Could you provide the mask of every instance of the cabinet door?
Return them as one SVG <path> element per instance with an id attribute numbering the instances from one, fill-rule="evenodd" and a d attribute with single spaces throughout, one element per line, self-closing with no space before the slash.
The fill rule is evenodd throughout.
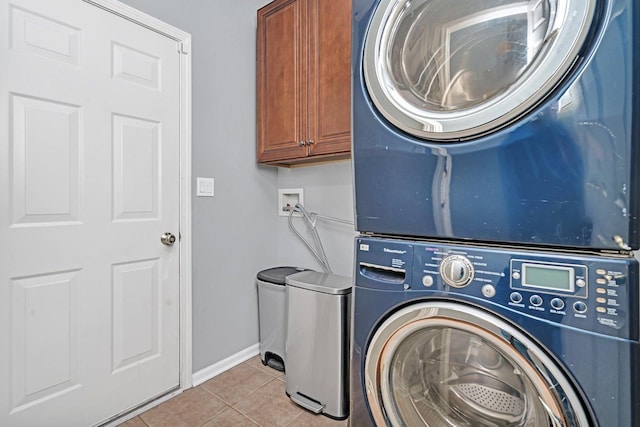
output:
<path id="1" fill-rule="evenodd" d="M 258 11 L 257 35 L 257 86 L 258 162 L 268 162 L 307 156 L 307 147 L 298 145 L 300 141 L 306 140 L 306 130 L 302 132 L 303 120 L 302 108 L 304 97 L 302 79 L 305 71 L 303 66 L 302 22 L 301 3 L 305 0 L 276 0 Z"/>
<path id="2" fill-rule="evenodd" d="M 311 155 L 350 153 L 350 134 L 351 120 L 350 83 L 351 1 L 337 0 L 308 0 L 309 43 L 308 48 L 308 134 L 313 143 L 309 148 Z"/>

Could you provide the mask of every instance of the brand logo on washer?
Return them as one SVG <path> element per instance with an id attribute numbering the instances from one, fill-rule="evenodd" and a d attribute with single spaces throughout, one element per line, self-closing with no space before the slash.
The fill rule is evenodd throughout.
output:
<path id="1" fill-rule="evenodd" d="M 400 254 L 406 254 L 407 252 L 408 251 L 399 250 L 389 249 L 385 247 L 383 250 L 383 251 L 387 253 Z"/>

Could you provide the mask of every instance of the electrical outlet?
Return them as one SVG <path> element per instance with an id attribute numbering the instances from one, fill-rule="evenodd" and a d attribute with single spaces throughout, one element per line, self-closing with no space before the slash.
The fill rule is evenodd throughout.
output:
<path id="1" fill-rule="evenodd" d="M 298 203 L 304 206 L 304 193 L 302 187 L 297 189 L 278 189 L 278 212 L 280 216 L 289 216 L 290 210 Z M 296 212 L 292 215 L 297 216 L 302 216 L 302 214 Z"/>

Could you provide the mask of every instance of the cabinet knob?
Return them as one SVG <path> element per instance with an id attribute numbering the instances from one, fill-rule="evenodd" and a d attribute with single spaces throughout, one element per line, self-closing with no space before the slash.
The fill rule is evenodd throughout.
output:
<path id="1" fill-rule="evenodd" d="M 299 147 L 304 147 L 306 145 L 305 141 L 301 141 L 303 140 L 299 141 Z"/>
<path id="2" fill-rule="evenodd" d="M 311 146 L 312 145 L 314 144 L 314 141 L 310 139 L 307 141 L 307 145 Z"/>

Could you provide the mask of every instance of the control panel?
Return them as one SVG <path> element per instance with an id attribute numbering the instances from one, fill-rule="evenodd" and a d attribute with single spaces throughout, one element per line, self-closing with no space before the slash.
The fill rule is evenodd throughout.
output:
<path id="1" fill-rule="evenodd" d="M 517 250 L 495 247 L 487 247 L 368 238 L 359 238 L 356 253 L 356 286 L 416 292 L 415 297 L 438 296 L 458 296 L 519 313 L 528 316 L 600 333 L 621 337 L 638 334 L 638 262 L 632 258 L 573 254 L 547 251 Z"/>

